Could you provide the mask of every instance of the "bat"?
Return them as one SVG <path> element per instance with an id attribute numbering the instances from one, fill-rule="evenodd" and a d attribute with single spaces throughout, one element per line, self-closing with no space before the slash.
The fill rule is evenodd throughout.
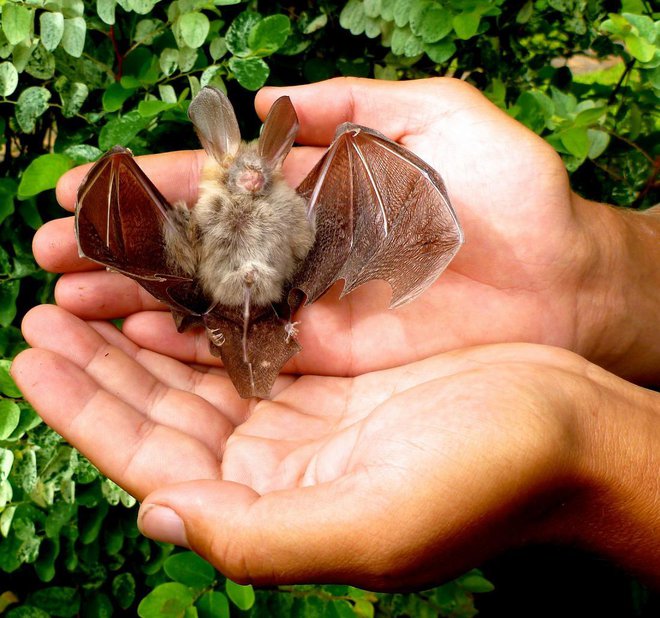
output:
<path id="1" fill-rule="evenodd" d="M 280 97 L 271 108 L 257 140 L 243 143 L 232 104 L 220 90 L 205 86 L 192 101 L 187 112 L 207 156 L 196 204 L 190 209 L 183 203 L 169 204 L 136 163 L 130 151 L 116 145 L 96 162 L 78 188 L 74 225 L 80 255 L 131 278 L 170 308 L 179 332 L 198 326 L 206 328 L 211 353 L 219 357 L 241 397 L 269 398 L 272 386 L 284 364 L 302 348 L 296 340 L 298 308 L 316 301 L 339 279 L 344 281 L 342 296 L 371 279 L 384 279 L 392 287 L 391 309 L 413 300 L 436 280 L 463 244 L 463 233 L 440 175 L 417 156 L 373 129 L 350 123 L 340 125 L 328 150 L 296 190 L 284 181 L 281 165 L 294 143 L 300 123 L 289 97 Z"/>

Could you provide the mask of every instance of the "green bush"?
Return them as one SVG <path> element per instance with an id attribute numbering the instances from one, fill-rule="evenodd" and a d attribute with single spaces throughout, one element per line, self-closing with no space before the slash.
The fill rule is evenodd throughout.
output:
<path id="1" fill-rule="evenodd" d="M 258 126 L 251 93 L 265 84 L 296 84 L 342 75 L 396 80 L 447 74 L 476 84 L 497 105 L 542 136 L 561 154 L 572 176 L 573 186 L 586 197 L 634 208 L 646 208 L 658 200 L 660 57 L 660 23 L 645 1 L 545 0 L 506 3 L 502 0 L 348 0 L 266 2 L 227 0 L 6 0 L 0 3 L 0 349 L 0 613 L 9 616 L 107 616 L 123 613 L 144 616 L 225 616 L 240 610 L 258 615 L 391 616 L 474 616 L 474 593 L 488 592 L 493 586 L 476 571 L 438 589 L 415 595 L 380 595 L 345 586 L 292 586 L 262 592 L 227 581 L 199 557 L 141 537 L 136 529 L 134 501 L 47 427 L 21 397 L 7 372 L 12 357 L 25 346 L 16 324 L 29 306 L 51 299 L 54 277 L 37 268 L 30 251 L 31 237 L 43 220 L 61 215 L 51 191 L 60 175 L 74 165 L 94 160 L 107 148 L 120 143 L 138 154 L 198 146 L 185 113 L 189 100 L 207 83 L 229 91 L 245 135 L 254 135 Z"/>

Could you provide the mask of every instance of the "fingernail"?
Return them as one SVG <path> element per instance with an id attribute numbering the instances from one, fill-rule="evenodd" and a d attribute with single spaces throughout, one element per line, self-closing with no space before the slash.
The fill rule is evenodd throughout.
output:
<path id="1" fill-rule="evenodd" d="M 155 504 L 145 506 L 138 520 L 138 525 L 142 533 L 152 539 L 185 547 L 189 547 L 183 522 L 176 512 L 167 507 Z"/>

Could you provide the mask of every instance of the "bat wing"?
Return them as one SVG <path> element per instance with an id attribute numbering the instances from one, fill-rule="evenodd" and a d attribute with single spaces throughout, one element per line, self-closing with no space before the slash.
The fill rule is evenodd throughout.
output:
<path id="1" fill-rule="evenodd" d="M 128 150 L 117 146 L 104 155 L 91 169 L 79 188 L 75 216 L 76 234 L 80 255 L 133 278 L 158 299 L 175 308 L 180 314 L 179 324 L 184 323 L 183 314 L 204 312 L 207 307 L 192 278 L 178 274 L 167 264 L 164 235 L 166 227 L 170 227 L 173 233 L 180 233 L 173 222 L 171 206 L 141 170 Z"/>
<path id="2" fill-rule="evenodd" d="M 204 317 L 204 323 L 207 329 L 212 354 L 220 357 L 227 372 L 240 396 L 244 398 L 254 397 L 269 398 L 272 387 L 282 368 L 287 361 L 300 351 L 301 347 L 292 336 L 287 336 L 286 321 L 280 318 L 271 307 L 253 313 L 247 326 L 247 335 L 244 340 L 244 324 L 241 312 L 233 307 L 217 306 Z"/>
<path id="3" fill-rule="evenodd" d="M 297 189 L 308 200 L 310 217 L 316 217 L 316 242 L 293 280 L 289 301 L 293 308 L 301 301 L 295 290 L 303 291 L 307 304 L 314 302 L 337 280 L 344 279 L 343 296 L 370 279 L 384 279 L 392 288 L 391 307 L 396 307 L 412 300 L 430 286 L 446 267 L 463 243 L 463 234 L 440 175 L 416 155 L 372 129 L 348 123 L 339 127 L 334 141 L 324 156 Z"/>

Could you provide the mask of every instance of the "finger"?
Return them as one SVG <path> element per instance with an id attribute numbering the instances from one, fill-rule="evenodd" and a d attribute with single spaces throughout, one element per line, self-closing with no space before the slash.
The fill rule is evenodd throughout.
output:
<path id="1" fill-rule="evenodd" d="M 378 586 L 379 571 L 388 560 L 387 549 L 379 547 L 379 555 L 374 558 L 373 551 L 364 541 L 374 537 L 374 531 L 382 527 L 383 512 L 390 512 L 384 504 L 387 500 L 385 488 L 379 501 L 360 500 L 356 492 L 357 483 L 352 477 L 335 482 L 292 490 L 274 492 L 261 496 L 246 486 L 230 482 L 202 481 L 175 485 L 158 490 L 146 498 L 140 509 L 138 524 L 144 534 L 157 540 L 187 546 L 199 553 L 234 581 L 264 585 L 304 582 L 341 582 Z M 404 516 L 405 507 L 397 510 L 399 519 Z M 371 496 L 379 491 L 370 485 Z M 416 520 L 416 515 L 410 514 L 411 521 Z M 390 568 L 398 563 L 392 560 Z"/>
<path id="2" fill-rule="evenodd" d="M 194 204 L 197 198 L 201 171 L 206 161 L 205 152 L 200 151 L 178 151 L 137 157 L 135 161 L 169 202 L 183 201 L 190 205 Z M 72 169 L 61 177 L 56 188 L 57 200 L 65 210 L 73 211 L 78 190 L 92 164 L 87 164 Z M 293 186 L 297 185 L 322 153 L 319 149 L 308 148 L 290 155 L 284 168 L 285 174 Z"/>
<path id="3" fill-rule="evenodd" d="M 178 389 L 158 379 L 140 363 L 142 350 L 127 340 L 122 342 L 120 348 L 112 345 L 84 322 L 60 308 L 52 305 L 43 305 L 30 311 L 23 320 L 23 332 L 28 343 L 34 347 L 55 353 L 79 367 L 104 391 L 154 422 L 187 434 L 206 446 L 213 454 L 219 454 L 227 438 L 233 430 L 233 423 L 205 400 L 190 391 L 198 379 L 210 379 L 204 375 L 197 376 L 189 367 L 158 355 L 149 359 L 152 364 L 164 363 L 174 380 L 187 385 L 187 389 Z M 114 341 L 125 339 L 115 328 Z M 216 376 L 216 383 L 224 381 L 228 390 L 230 383 Z M 234 396 L 234 404 L 239 403 Z"/>
<path id="4" fill-rule="evenodd" d="M 171 357 L 140 348 L 108 322 L 89 322 L 90 326 L 100 334 L 107 341 L 138 361 L 152 376 L 170 388 L 189 392 L 206 400 L 214 407 L 214 415 L 219 415 L 218 410 L 223 410 L 223 416 L 229 419 L 232 428 L 244 422 L 250 412 L 252 401 L 241 399 L 223 369 L 216 368 L 192 368 Z M 209 434 L 209 426 L 196 411 L 191 421 L 206 433 Z M 210 438 L 218 448 L 217 438 L 214 436 Z"/>
<path id="5" fill-rule="evenodd" d="M 38 264 L 47 271 L 58 273 L 74 271 L 81 271 L 96 270 L 103 267 L 91 261 L 79 256 L 74 230 L 74 220 L 72 216 L 47 222 L 37 230 L 33 239 L 33 253 Z"/>
<path id="6" fill-rule="evenodd" d="M 119 318 L 141 311 L 167 311 L 167 306 L 156 299 L 135 281 L 121 274 L 102 270 L 98 271 L 81 273 L 70 273 L 62 276 L 56 284 L 55 293 L 55 298 L 58 305 L 83 319 L 101 320 Z"/>
<path id="7" fill-rule="evenodd" d="M 295 87 L 266 87 L 259 91 L 255 100 L 256 110 L 263 119 L 275 100 L 281 96 L 290 96 L 300 120 L 299 141 L 304 144 L 327 145 L 332 139 L 338 125 L 344 122 L 351 122 L 376 128 L 386 133 L 391 139 L 398 140 L 432 110 L 436 113 L 438 106 L 447 108 L 451 106 L 447 100 L 448 91 L 456 88 L 458 80 L 420 80 L 401 82 L 353 78 L 337 78 L 329 80 Z M 436 84 L 433 89 L 429 88 L 430 83 Z M 472 89 L 480 97 L 476 90 Z"/>
<path id="8" fill-rule="evenodd" d="M 167 200 L 171 202 L 182 200 L 188 203 L 193 202 L 196 197 L 201 171 L 206 158 L 203 151 L 176 151 L 178 152 L 164 153 L 137 157 L 138 164 Z M 66 209 L 73 212 L 77 190 L 90 168 L 91 164 L 75 167 L 61 177 L 56 188 L 57 201 Z"/>
<path id="9" fill-rule="evenodd" d="M 215 453 L 202 446 L 198 440 L 171 427 L 158 424 L 146 418 L 130 405 L 104 390 L 76 364 L 52 351 L 40 349 L 31 349 L 18 354 L 12 366 L 12 374 L 22 392 L 47 423 L 84 454 L 106 475 L 113 479 L 139 500 L 156 488 L 169 483 L 202 478 L 220 478 L 220 465 Z"/>

